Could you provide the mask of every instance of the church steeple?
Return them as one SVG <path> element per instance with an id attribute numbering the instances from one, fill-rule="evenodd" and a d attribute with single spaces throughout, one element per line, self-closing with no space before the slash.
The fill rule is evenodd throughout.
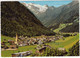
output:
<path id="1" fill-rule="evenodd" d="M 16 36 L 15 43 L 17 46 L 18 44 L 17 40 L 18 42 L 18 36 L 16 32 Z"/>

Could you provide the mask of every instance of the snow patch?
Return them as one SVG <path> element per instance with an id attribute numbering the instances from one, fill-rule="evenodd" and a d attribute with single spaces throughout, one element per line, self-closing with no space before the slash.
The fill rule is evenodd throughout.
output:
<path id="1" fill-rule="evenodd" d="M 45 12 L 48 8 L 48 6 L 44 5 L 43 6 L 38 4 L 30 3 L 25 3 L 24 5 L 29 8 L 29 9 L 33 11 L 33 10 L 37 11 L 41 13 Z"/>

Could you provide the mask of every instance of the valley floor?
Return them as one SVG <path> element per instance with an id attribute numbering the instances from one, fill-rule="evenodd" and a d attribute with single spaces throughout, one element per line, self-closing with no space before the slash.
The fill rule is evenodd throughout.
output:
<path id="1" fill-rule="evenodd" d="M 50 45 L 51 47 L 56 47 L 56 48 L 66 48 L 66 49 L 68 51 L 69 48 L 71 48 L 76 42 L 79 41 L 79 34 L 77 34 L 76 36 L 69 36 L 69 37 L 65 37 L 64 40 L 62 39 L 56 40 L 55 42 L 50 42 L 45 44 L 46 44 Z M 1 51 L 1 55 L 2 57 L 11 57 L 13 53 L 18 53 L 20 51 L 20 52 L 24 52 L 24 51 L 32 51 L 34 54 L 36 50 L 35 48 L 37 47 L 37 44 L 36 45 L 23 46 L 18 48 L 17 50 L 4 50 L 4 51 Z M 2 35 L 2 38 L 8 38 Z M 14 39 L 12 38 L 14 40 Z M 8 37 L 9 38 L 9 37 Z"/>

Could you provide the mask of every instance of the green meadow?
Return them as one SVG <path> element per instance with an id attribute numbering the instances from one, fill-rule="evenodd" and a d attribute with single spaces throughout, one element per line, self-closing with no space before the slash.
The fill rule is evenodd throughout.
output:
<path id="1" fill-rule="evenodd" d="M 1 42 L 5 41 L 3 40 L 6 39 L 6 41 L 10 40 L 14 40 L 16 39 L 8 36 L 1 35 Z"/>
<path id="2" fill-rule="evenodd" d="M 73 46 L 78 40 L 79 42 L 79 34 L 75 36 L 73 36 L 65 37 L 63 41 L 63 39 L 60 39 L 54 42 L 46 43 L 47 44 L 53 47 L 62 48 L 66 48 L 67 50 Z"/>
<path id="3" fill-rule="evenodd" d="M 60 27 L 54 30 L 53 31 L 57 33 L 62 29 L 69 25 L 72 25 L 72 23 L 67 23 L 69 24 L 61 24 L 58 26 Z"/>
<path id="4" fill-rule="evenodd" d="M 20 47 L 16 50 L 7 50 L 1 51 L 1 56 L 4 57 L 11 57 L 12 54 L 15 53 L 27 51 L 32 51 L 34 54 L 36 50 L 35 47 L 36 49 L 37 45 L 29 45 L 31 46 L 26 46 Z"/>

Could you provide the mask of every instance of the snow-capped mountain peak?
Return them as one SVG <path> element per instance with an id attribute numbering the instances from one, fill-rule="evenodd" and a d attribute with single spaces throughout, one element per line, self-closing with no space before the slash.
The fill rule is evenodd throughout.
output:
<path id="1" fill-rule="evenodd" d="M 38 4 L 30 3 L 21 3 L 30 9 L 32 11 L 40 12 L 41 13 L 45 12 L 48 8 L 48 6 L 47 5 L 43 5 L 43 6 Z"/>

